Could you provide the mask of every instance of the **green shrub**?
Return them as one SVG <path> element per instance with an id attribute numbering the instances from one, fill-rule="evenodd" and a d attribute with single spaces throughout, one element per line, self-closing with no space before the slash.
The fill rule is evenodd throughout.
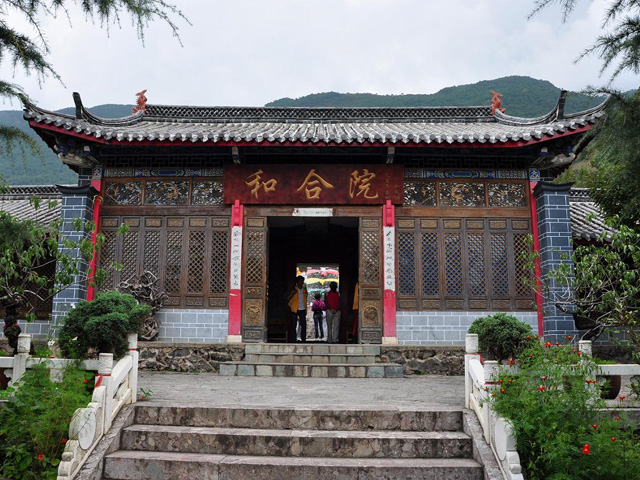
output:
<path id="1" fill-rule="evenodd" d="M 530 326 L 513 316 L 502 313 L 496 314 L 478 318 L 473 322 L 468 331 L 469 333 L 478 334 L 479 345 L 480 351 L 500 361 L 506 360 L 510 358 L 515 358 L 518 353 L 532 344 L 534 337 Z"/>
<path id="2" fill-rule="evenodd" d="M 619 480 L 636 478 L 640 469 L 640 443 L 622 414 L 618 416 L 604 410 L 605 405 L 600 396 L 600 383 L 595 383 L 596 363 L 590 359 L 583 359 L 572 346 L 547 343 L 544 347 L 538 344 L 522 352 L 518 361 L 518 374 L 514 375 L 505 369 L 500 375 L 498 385 L 489 398 L 494 410 L 512 425 L 521 462 L 529 480 Z"/>
<path id="3" fill-rule="evenodd" d="M 12 388 L 0 393 L 4 396 L 13 394 L 0 410 L 0 478 L 30 480 L 55 480 L 57 476 L 57 467 L 69 435 L 69 423 L 76 409 L 86 407 L 91 400 L 92 374 L 80 370 L 76 367 L 67 367 L 62 373 L 62 381 L 56 384 L 50 380 L 48 366 L 44 362 L 28 370 L 21 378 L 17 391 Z"/>
<path id="4" fill-rule="evenodd" d="M 151 307 L 139 304 L 133 296 L 116 292 L 99 293 L 94 300 L 90 302 L 82 301 L 67 315 L 59 333 L 59 343 L 63 355 L 72 358 L 85 358 L 92 347 L 102 353 L 113 353 L 116 359 L 126 354 L 128 349 L 127 334 L 139 332 L 142 319 L 151 314 Z"/>

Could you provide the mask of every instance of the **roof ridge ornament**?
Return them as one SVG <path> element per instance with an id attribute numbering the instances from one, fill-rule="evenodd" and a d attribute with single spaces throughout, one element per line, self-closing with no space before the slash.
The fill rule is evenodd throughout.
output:
<path id="1" fill-rule="evenodd" d="M 147 92 L 147 88 L 135 94 L 137 95 L 136 106 L 133 107 L 133 114 L 135 114 L 140 111 L 141 111 L 146 114 L 146 106 L 148 100 L 145 94 Z"/>
<path id="2" fill-rule="evenodd" d="M 501 111 L 499 112 L 505 113 L 506 109 L 505 108 L 501 108 L 502 104 L 501 98 L 503 95 L 498 93 L 494 91 L 490 91 L 490 92 L 493 96 L 491 100 L 491 116 L 495 115 L 496 110 Z"/>

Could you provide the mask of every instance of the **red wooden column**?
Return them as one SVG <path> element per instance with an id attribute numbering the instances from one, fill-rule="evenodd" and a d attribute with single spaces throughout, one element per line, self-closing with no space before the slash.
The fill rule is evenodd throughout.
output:
<path id="1" fill-rule="evenodd" d="M 542 295 L 540 290 L 541 286 L 541 271 L 539 253 L 540 255 L 540 249 L 538 229 L 537 210 L 537 203 L 533 191 L 538 182 L 536 181 L 530 181 L 530 197 L 531 219 L 533 242 L 533 250 L 539 257 L 535 260 L 534 273 L 537 288 L 535 294 L 538 317 L 538 335 L 543 336 L 544 334 L 544 327 L 543 302 Z"/>
<path id="2" fill-rule="evenodd" d="M 382 344 L 397 344 L 398 342 L 396 331 L 396 292 L 395 269 L 395 207 L 388 199 L 386 203 L 383 207 L 383 254 L 384 276 L 384 287 L 383 310 L 384 311 Z"/>
<path id="3" fill-rule="evenodd" d="M 228 330 L 227 343 L 242 343 L 241 327 L 242 309 L 241 286 L 242 260 L 243 222 L 243 205 L 236 199 L 232 207 L 231 222 L 231 250 L 229 272 L 229 301 L 228 299 L 229 313 Z"/>
<path id="4" fill-rule="evenodd" d="M 95 296 L 95 287 L 92 286 L 92 282 L 94 278 L 97 266 L 97 254 L 96 250 L 97 238 L 99 231 L 100 211 L 102 203 L 102 167 L 94 167 L 92 174 L 91 186 L 95 188 L 98 192 L 93 203 L 93 216 L 92 220 L 94 224 L 94 230 L 92 234 L 92 241 L 94 248 L 94 252 L 89 265 L 89 284 L 87 290 L 87 300 L 92 301 Z"/>

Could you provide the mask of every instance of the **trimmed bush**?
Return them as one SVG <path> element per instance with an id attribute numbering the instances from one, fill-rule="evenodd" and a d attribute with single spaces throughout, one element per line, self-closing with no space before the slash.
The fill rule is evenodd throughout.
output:
<path id="1" fill-rule="evenodd" d="M 468 333 L 478 334 L 479 345 L 480 351 L 499 361 L 507 360 L 511 358 L 515 358 L 518 353 L 530 346 L 533 339 L 533 333 L 529 325 L 519 320 L 515 317 L 504 313 L 499 313 L 476 319 L 470 327 Z"/>
<path id="2" fill-rule="evenodd" d="M 115 358 L 120 358 L 128 352 L 127 333 L 138 333 L 142 320 L 151 313 L 151 307 L 139 304 L 133 296 L 116 292 L 99 293 L 94 300 L 90 302 L 82 301 L 66 316 L 65 321 L 59 333 L 59 341 L 61 350 L 64 356 L 72 358 L 86 358 L 90 348 L 102 353 L 113 353 Z"/>

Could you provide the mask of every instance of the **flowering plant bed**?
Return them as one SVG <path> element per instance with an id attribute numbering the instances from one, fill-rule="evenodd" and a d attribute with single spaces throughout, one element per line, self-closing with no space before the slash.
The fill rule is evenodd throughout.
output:
<path id="1" fill-rule="evenodd" d="M 541 479 L 611 480 L 632 478 L 640 469 L 640 439 L 634 432 L 634 427 L 622 412 L 606 412 L 607 404 L 600 397 L 601 384 L 595 378 L 601 369 L 615 367 L 611 365 L 599 367 L 592 359 L 571 345 L 547 344 L 535 345 L 522 353 L 516 363 L 517 372 L 500 371 L 494 387 L 488 386 L 488 402 L 495 414 L 505 419 L 512 429 L 516 440 L 520 463 L 529 479 Z M 625 399 L 621 397 L 615 401 L 620 407 Z"/>

